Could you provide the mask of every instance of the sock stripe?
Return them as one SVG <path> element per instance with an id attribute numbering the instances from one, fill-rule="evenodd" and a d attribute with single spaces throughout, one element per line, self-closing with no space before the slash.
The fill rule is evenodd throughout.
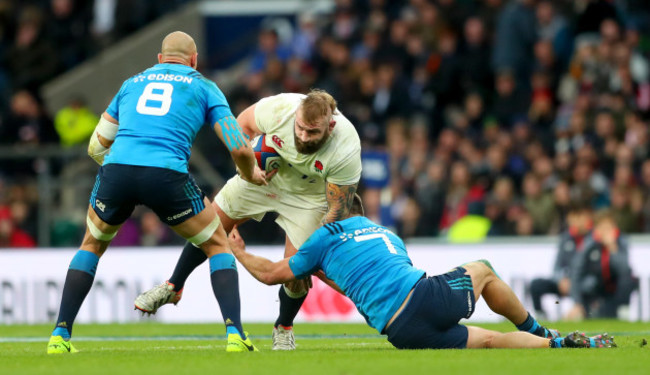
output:
<path id="1" fill-rule="evenodd" d="M 97 255 L 91 252 L 83 250 L 79 250 L 70 262 L 69 269 L 85 272 L 89 274 L 94 277 L 95 275 L 99 259 Z"/>
<path id="2" fill-rule="evenodd" d="M 235 258 L 232 254 L 228 253 L 220 253 L 216 254 L 209 258 L 210 272 L 213 273 L 220 270 L 229 269 L 237 270 Z"/>

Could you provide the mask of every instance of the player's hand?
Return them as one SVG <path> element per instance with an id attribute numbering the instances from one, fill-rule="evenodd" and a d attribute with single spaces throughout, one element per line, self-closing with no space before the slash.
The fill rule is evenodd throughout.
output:
<path id="1" fill-rule="evenodd" d="M 271 181 L 272 178 L 277 174 L 279 169 L 277 168 L 270 171 L 271 172 L 266 173 L 266 182 Z"/>
<path id="2" fill-rule="evenodd" d="M 228 242 L 231 249 L 235 254 L 245 252 L 245 243 L 243 239 L 237 229 L 237 226 L 234 226 L 230 233 L 228 237 Z"/>
<path id="3" fill-rule="evenodd" d="M 268 184 L 266 174 L 266 172 L 258 167 L 259 166 L 255 165 L 251 178 L 247 178 L 244 174 L 240 173 L 240 176 L 246 181 L 259 186 L 267 185 Z"/>

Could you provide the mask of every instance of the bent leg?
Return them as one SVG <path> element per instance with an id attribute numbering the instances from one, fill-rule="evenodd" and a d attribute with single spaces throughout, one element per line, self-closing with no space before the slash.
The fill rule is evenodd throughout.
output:
<path id="1" fill-rule="evenodd" d="M 278 317 L 275 322 L 274 327 L 282 326 L 288 328 L 293 326 L 294 320 L 306 298 L 310 285 L 311 277 L 304 279 L 286 283 L 280 286 L 278 295 L 280 303 Z M 285 258 L 293 256 L 298 251 L 287 236 L 285 244 Z"/>
<path id="2" fill-rule="evenodd" d="M 513 332 L 503 333 L 472 326 L 467 326 L 468 334 L 467 348 L 475 349 L 478 348 L 549 348 L 551 340 L 539 337 L 527 332 Z"/>
<path id="3" fill-rule="evenodd" d="M 183 249 L 181 254 L 169 281 L 174 287 L 174 292 L 179 292 L 183 289 L 187 279 L 192 272 L 208 258 L 203 251 L 195 245 L 190 242 L 187 242 Z M 212 206 L 216 212 L 226 233 L 229 233 L 235 225 L 239 225 L 248 219 L 242 219 L 236 220 L 229 217 L 218 205 L 216 201 L 212 201 Z"/>
<path id="4" fill-rule="evenodd" d="M 93 209 L 89 206 L 88 213 L 88 225 L 80 248 L 71 261 L 66 276 L 63 289 L 59 312 L 52 336 L 60 336 L 65 339 L 70 338 L 75 319 L 93 283 L 99 259 L 108 247 L 110 240 L 105 241 L 99 240 L 94 237 L 110 237 L 119 230 L 120 225 L 109 225 L 99 218 Z"/>
<path id="5" fill-rule="evenodd" d="M 174 227 L 175 231 L 198 246 L 208 258 L 210 266 L 210 277 L 214 295 L 218 302 L 228 334 L 239 334 L 242 338 L 246 339 L 241 322 L 239 286 L 236 262 L 228 244 L 225 230 L 212 206 L 208 205 L 197 215 Z M 204 241 L 209 231 L 209 237 Z"/>
<path id="6" fill-rule="evenodd" d="M 489 262 L 483 260 L 478 262 L 472 262 L 465 265 L 466 273 L 471 277 L 476 300 L 482 295 L 491 310 L 505 317 L 518 327 L 519 331 L 525 331 L 541 337 L 546 337 L 550 338 L 559 336 L 559 332 L 555 330 L 550 330 L 541 325 L 530 315 L 521 302 L 509 286 L 497 276 Z"/>

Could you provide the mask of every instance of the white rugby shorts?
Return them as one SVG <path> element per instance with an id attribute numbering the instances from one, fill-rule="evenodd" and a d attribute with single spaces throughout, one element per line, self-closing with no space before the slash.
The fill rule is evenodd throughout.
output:
<path id="1" fill-rule="evenodd" d="M 266 186 L 258 186 L 243 180 L 237 175 L 230 179 L 215 197 L 215 201 L 222 211 L 232 219 L 237 220 L 245 218 L 250 218 L 260 222 L 267 212 L 277 212 L 279 215 L 276 222 L 285 232 L 294 246 L 298 248 L 306 241 L 313 232 L 321 226 L 321 221 L 327 210 L 327 204 L 325 198 L 325 191 L 317 191 L 312 195 L 299 195 L 273 187 L 273 180 Z"/>

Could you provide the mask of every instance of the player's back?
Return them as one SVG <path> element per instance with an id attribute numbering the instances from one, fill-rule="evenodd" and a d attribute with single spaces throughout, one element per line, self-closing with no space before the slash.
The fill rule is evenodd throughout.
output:
<path id="1" fill-rule="evenodd" d="M 156 65 L 126 80 L 108 108 L 107 113 L 119 121 L 118 133 L 108 155 L 105 159 L 105 164 L 112 163 L 166 168 L 186 173 L 191 148 L 197 133 L 205 123 L 212 125 L 219 119 L 232 115 L 226 99 L 214 83 L 206 79 L 197 71 L 186 65 L 165 63 Z"/>
<path id="2" fill-rule="evenodd" d="M 369 324 L 381 332 L 388 321 L 397 310 L 413 287 L 425 272 L 413 267 L 402 240 L 388 229 L 377 224 L 364 217 L 357 216 L 338 222 L 327 224 L 315 232 L 299 251 L 309 250 L 309 246 L 318 246 L 321 250 L 319 265 L 328 277 L 336 283 L 355 304 L 362 315 L 368 320 Z"/>

